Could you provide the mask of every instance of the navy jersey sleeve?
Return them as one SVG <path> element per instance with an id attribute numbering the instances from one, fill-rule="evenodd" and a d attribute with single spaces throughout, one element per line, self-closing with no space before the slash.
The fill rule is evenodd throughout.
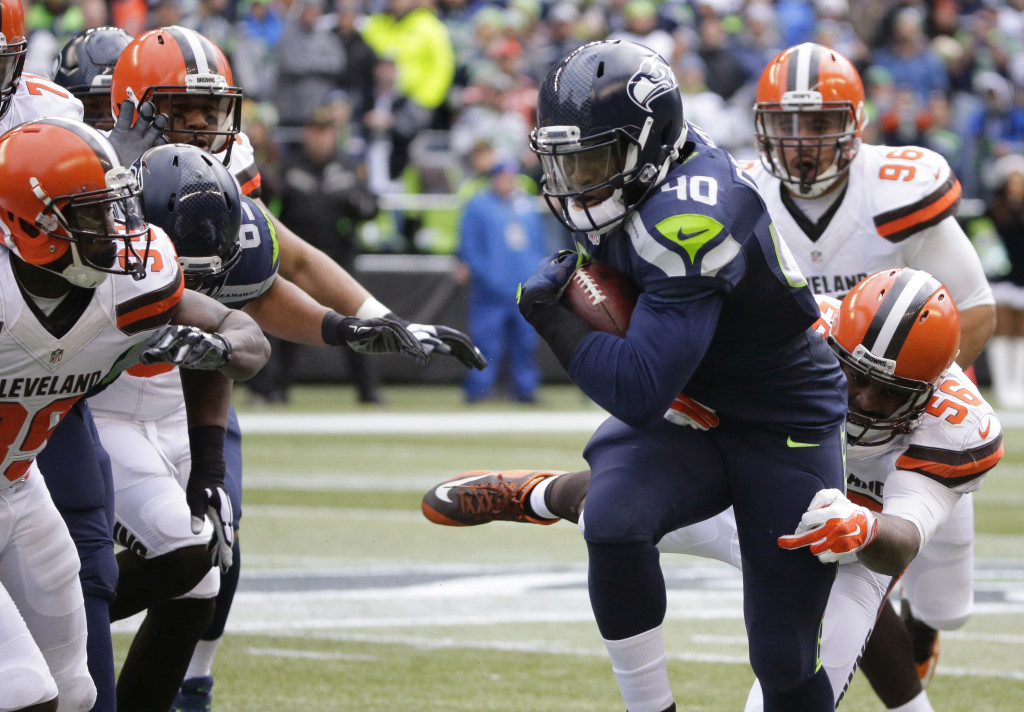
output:
<path id="1" fill-rule="evenodd" d="M 239 236 L 242 252 L 241 260 L 230 272 L 223 288 L 217 296 L 218 300 L 232 308 L 239 308 L 260 296 L 268 290 L 276 277 L 279 266 L 279 248 L 276 231 L 270 218 L 261 206 L 246 196 L 242 198 L 242 224 Z"/>

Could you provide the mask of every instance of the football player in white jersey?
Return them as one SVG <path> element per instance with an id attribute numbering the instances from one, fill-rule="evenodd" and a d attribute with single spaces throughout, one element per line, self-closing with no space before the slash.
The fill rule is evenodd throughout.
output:
<path id="1" fill-rule="evenodd" d="M 94 712 L 114 712 L 115 680 L 108 604 L 113 595 L 117 572 L 111 535 L 113 524 L 113 494 L 108 460 L 98 441 L 86 401 L 80 398 L 51 437 L 52 446 L 39 455 L 38 465 L 77 547 L 81 566 L 79 574 L 84 595 L 89 633 L 87 644 L 89 669 L 98 690 Z M 47 117 L 61 117 L 83 120 L 83 104 L 74 94 L 43 77 L 22 72 L 27 45 L 24 35 L 24 12 L 21 0 L 0 0 L 0 103 L 0 134 L 26 121 Z M 91 457 L 83 456 L 82 447 L 93 450 Z"/>
<path id="2" fill-rule="evenodd" d="M 148 608 L 146 622 L 131 645 L 117 682 L 118 707 L 142 712 L 166 712 L 176 694 L 196 644 L 212 618 L 220 581 L 219 571 L 205 564 L 206 540 L 182 527 L 189 515 L 185 494 L 191 462 L 186 415 L 179 372 L 165 364 L 133 367 L 90 401 L 100 438 L 112 461 L 116 512 L 115 540 L 126 548 L 118 553 L 119 577 L 110 618 L 120 620 Z M 244 196 L 226 167 L 203 149 L 183 144 L 171 144 L 147 150 L 136 166 L 147 223 L 166 229 L 177 249 L 187 289 L 196 289 L 229 306 L 248 312 L 267 333 L 302 343 L 360 348 L 362 343 L 393 338 L 411 355 L 427 356 L 411 333 L 393 321 L 344 318 L 323 306 L 277 274 L 277 243 L 268 219 L 255 203 Z"/>
<path id="3" fill-rule="evenodd" d="M 985 475 L 1003 456 L 1001 427 L 993 411 L 954 360 L 959 342 L 959 314 L 947 290 L 926 272 L 905 268 L 878 272 L 858 284 L 842 302 L 826 296 L 817 297 L 823 315 L 817 327 L 839 357 L 848 379 L 850 405 L 847 496 L 837 490 L 822 490 L 808 508 L 796 533 L 779 538 L 780 546 L 789 549 L 807 546 L 824 561 L 842 561 L 825 613 L 820 655 L 839 702 L 846 690 L 878 614 L 901 573 L 906 584 L 915 555 L 928 555 L 929 543 L 951 515 L 958 499 L 979 488 Z M 423 498 L 423 513 L 434 523 L 467 527 L 500 519 L 545 524 L 563 517 L 584 526 L 583 508 L 590 472 L 519 471 L 468 471 L 434 487 Z M 741 564 L 734 517 L 730 509 L 713 519 L 666 534 L 658 544 L 659 551 L 715 558 L 740 568 Z M 963 602 L 947 597 L 930 585 L 919 594 L 936 613 L 954 618 Z M 715 417 L 691 399 L 692 428 L 714 427 Z M 922 690 L 900 712 L 928 712 L 933 708 Z M 756 684 L 747 700 L 747 712 L 761 709 L 762 696 Z"/>
<path id="4" fill-rule="evenodd" d="M 104 136 L 79 121 L 51 117 L 25 123 L 0 136 L 0 172 L 5 178 L 0 197 L 0 322 L 0 403 L 5 411 L 0 486 L 4 522 L 0 549 L 0 710 L 90 710 L 97 694 L 86 664 L 86 623 L 75 545 L 38 474 L 34 461 L 61 420 L 78 400 L 136 361 L 177 363 L 189 369 L 190 426 L 196 429 L 224 427 L 232 378 L 249 378 L 266 362 L 270 347 L 253 321 L 201 296 L 183 295 L 183 280 L 168 238 L 142 221 L 136 181 Z M 204 459 L 201 476 L 190 494 L 192 512 L 222 548 L 230 537 L 230 527 L 217 524 L 230 517 L 230 506 L 220 508 L 223 472 Z"/>
<path id="5" fill-rule="evenodd" d="M 945 284 L 960 310 L 961 340 L 957 363 L 967 370 L 995 331 L 995 302 L 976 251 L 954 217 L 960 201 L 961 187 L 943 156 L 917 146 L 877 146 L 861 143 L 861 133 L 865 122 L 863 85 L 857 71 L 843 55 L 820 45 L 805 43 L 780 52 L 765 68 L 759 82 L 755 106 L 755 136 L 762 161 L 748 167 L 781 234 L 814 292 L 840 297 L 866 275 L 883 268 L 907 266 L 927 271 Z M 916 694 L 915 673 L 927 684 L 937 658 L 938 629 L 954 629 L 964 623 L 971 612 L 971 569 L 973 565 L 973 498 L 961 497 L 950 521 L 902 580 L 910 592 L 905 607 L 919 665 L 917 672 L 878 657 L 909 642 L 889 609 L 885 611 L 861 667 L 887 706 L 894 709 Z M 960 607 L 944 607 L 942 618 L 914 580 L 931 570 L 950 585 L 939 586 L 948 601 L 960 600 Z"/>
<path id="6" fill-rule="evenodd" d="M 152 101 L 169 120 L 166 138 L 175 143 L 188 143 L 207 150 L 225 162 L 247 196 L 258 200 L 261 179 L 248 138 L 239 129 L 241 90 L 233 84 L 232 70 L 222 51 L 207 38 L 190 29 L 174 26 L 152 30 L 136 38 L 120 56 L 111 78 L 111 107 L 116 118 L 131 102 Z M 486 360 L 467 335 L 443 325 L 411 324 L 397 317 L 333 260 L 301 238 L 266 210 L 280 247 L 280 276 L 339 314 L 365 319 L 388 318 L 407 326 L 426 351 L 452 355 L 467 367 L 485 368 Z M 196 688 L 193 702 L 201 707 L 209 706 L 212 663 L 228 612 L 234 587 L 222 586 L 214 623 L 198 645 L 184 688 Z M 236 467 L 229 461 L 229 483 L 234 483 L 240 505 L 240 456 Z M 238 577 L 237 564 L 224 578 Z M 136 123 L 152 119 L 139 115 Z M 238 480 L 230 475 L 237 468 Z"/>

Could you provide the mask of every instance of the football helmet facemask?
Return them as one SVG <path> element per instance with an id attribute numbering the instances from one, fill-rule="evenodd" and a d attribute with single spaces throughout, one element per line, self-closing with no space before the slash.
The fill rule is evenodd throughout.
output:
<path id="1" fill-rule="evenodd" d="M 241 191 L 235 179 L 224 165 L 200 148 L 181 144 L 170 144 L 149 149 L 139 160 L 136 171 L 141 186 L 144 216 L 149 223 L 161 227 L 174 242 L 187 287 L 213 297 L 219 293 L 230 271 L 242 257 L 239 239 L 242 215 Z"/>
<path id="2" fill-rule="evenodd" d="M 550 209 L 569 230 L 603 234 L 625 220 L 663 179 L 678 156 L 688 134 L 677 80 L 669 65 L 654 51 L 633 42 L 615 40 L 588 43 L 569 54 L 549 72 L 539 92 L 536 129 L 531 133 L 531 149 L 538 155 L 544 172 L 542 191 Z"/>
<path id="3" fill-rule="evenodd" d="M 928 273 L 904 267 L 875 273 L 859 283 L 843 300 L 827 341 L 838 357 L 849 379 L 865 379 L 883 388 L 886 397 L 904 402 L 886 416 L 861 412 L 851 400 L 847 420 L 847 441 L 854 445 L 880 445 L 913 428 L 923 413 L 943 372 L 952 364 L 959 351 L 960 323 L 957 307 L 944 285 Z"/>
<path id="4" fill-rule="evenodd" d="M 25 27 L 24 10 L 21 0 L 0 0 L 0 118 L 6 114 L 23 71 L 27 49 L 27 41 L 25 35 Z"/>
<path id="5" fill-rule="evenodd" d="M 864 106 L 864 88 L 858 72 L 847 59 L 835 51 L 818 44 L 804 43 L 783 51 L 766 66 L 759 80 L 755 106 L 755 137 L 764 168 L 795 191 L 799 197 L 812 198 L 820 196 L 844 177 L 860 146 L 862 131 L 867 122 Z"/>
<path id="6" fill-rule="evenodd" d="M 118 58 L 134 37 L 121 28 L 107 26 L 88 29 L 72 38 L 62 49 L 55 62 L 53 81 L 67 89 L 82 101 L 85 107 L 84 122 L 100 130 L 113 129 L 114 122 L 110 104 L 111 78 Z"/>
<path id="7" fill-rule="evenodd" d="M 4 175 L 4 188 L 0 193 L 0 240 L 23 261 L 59 274 L 75 286 L 93 288 L 101 284 L 107 274 L 127 274 L 138 280 L 144 278 L 149 249 L 149 229 L 143 220 L 137 184 L 131 172 L 121 166 L 115 150 L 99 132 L 83 123 L 63 118 L 46 118 L 25 123 L 0 136 L 0 175 Z M 45 156 L 58 156 L 59 160 L 46 161 Z"/>
<path id="8" fill-rule="evenodd" d="M 151 100 L 159 111 L 171 117 L 166 133 L 170 143 L 189 143 L 221 155 L 225 166 L 229 161 L 234 139 L 240 130 L 242 90 L 234 85 L 230 65 L 222 50 L 204 36 L 190 29 L 172 26 L 146 32 L 131 42 L 123 52 L 114 69 L 111 82 L 111 103 L 114 116 L 119 116 L 121 102 L 130 98 L 136 105 Z"/>

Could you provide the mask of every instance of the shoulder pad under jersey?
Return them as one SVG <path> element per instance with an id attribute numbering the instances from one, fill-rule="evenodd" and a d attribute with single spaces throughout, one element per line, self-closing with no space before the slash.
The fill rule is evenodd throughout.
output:
<path id="1" fill-rule="evenodd" d="M 146 277 L 138 281 L 128 275 L 110 275 L 109 279 L 113 285 L 118 329 L 128 335 L 156 328 L 169 322 L 170 314 L 180 301 L 184 286 L 183 279 L 173 244 L 167 235 L 158 227 L 151 226 L 149 234 Z M 133 239 L 133 245 L 141 257 L 147 248 L 147 237 Z"/>
<path id="2" fill-rule="evenodd" d="M 873 216 L 874 223 L 879 235 L 893 242 L 899 242 L 925 228 L 935 225 L 947 217 L 955 214 L 961 199 L 961 186 L 945 158 L 930 149 L 913 146 L 884 146 L 862 145 L 850 168 L 852 181 L 859 181 L 863 187 L 855 193 L 858 199 L 866 202 L 865 213 Z"/>
<path id="3" fill-rule="evenodd" d="M 235 308 L 240 308 L 267 291 L 275 279 L 279 265 L 279 249 L 276 232 L 270 217 L 259 204 L 247 197 L 242 197 L 242 222 L 239 239 L 242 250 L 240 261 L 231 270 L 217 299 L 226 305 Z"/>
<path id="4" fill-rule="evenodd" d="M 960 494 L 978 489 L 985 474 L 1000 461 L 1004 454 L 1001 426 L 992 408 L 958 366 L 954 364 L 944 373 L 921 421 L 910 434 L 906 450 L 899 455 L 896 464 L 898 469 L 916 472 L 941 483 Z"/>

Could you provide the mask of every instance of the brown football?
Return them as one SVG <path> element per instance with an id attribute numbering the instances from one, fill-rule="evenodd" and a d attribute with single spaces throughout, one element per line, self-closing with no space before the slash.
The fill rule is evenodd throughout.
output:
<path id="1" fill-rule="evenodd" d="M 561 297 L 562 303 L 574 313 L 595 329 L 625 337 L 638 296 L 636 289 L 626 276 L 608 264 L 596 261 L 590 261 L 576 270 Z"/>

